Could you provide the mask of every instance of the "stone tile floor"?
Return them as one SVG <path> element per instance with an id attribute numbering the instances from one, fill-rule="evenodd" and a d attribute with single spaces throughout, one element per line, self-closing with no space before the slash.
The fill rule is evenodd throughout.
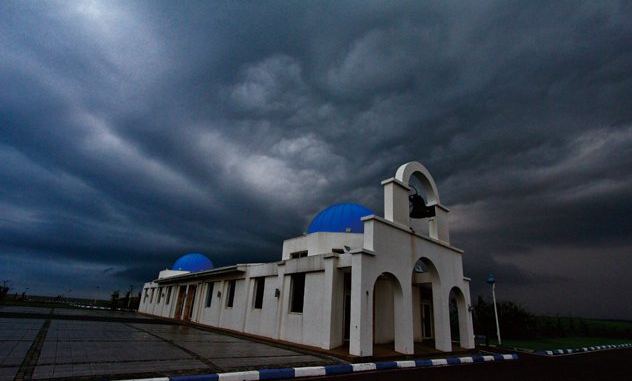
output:
<path id="1" fill-rule="evenodd" d="M 204 359 L 207 363 L 211 363 L 220 369 L 227 370 L 245 369 L 254 366 L 273 366 L 277 367 L 283 365 L 294 366 L 300 364 L 320 364 L 329 363 L 322 358 L 297 352 L 293 350 L 250 341 L 237 337 L 180 326 L 161 326 L 145 324 L 131 324 L 133 326 L 172 342 L 182 348 L 193 353 L 199 358 Z"/>
<path id="2" fill-rule="evenodd" d="M 13 381 L 21 366 L 26 369 L 25 364 L 32 363 L 32 378 L 37 380 L 70 378 L 101 379 L 105 377 L 126 378 L 206 373 L 275 367 L 334 364 L 336 360 L 308 354 L 281 347 L 256 342 L 242 338 L 175 324 L 146 324 L 140 319 L 135 323 L 51 319 L 48 329 L 35 346 L 39 350 L 27 361 L 27 354 L 41 329 L 43 335 L 45 319 L 32 318 L 8 318 L 0 316 L 0 381 Z"/>
<path id="3" fill-rule="evenodd" d="M 16 374 L 33 341 L 44 323 L 44 319 L 16 319 L 8 318 L 6 319 L 0 319 L 0 380 L 13 380 Z"/>

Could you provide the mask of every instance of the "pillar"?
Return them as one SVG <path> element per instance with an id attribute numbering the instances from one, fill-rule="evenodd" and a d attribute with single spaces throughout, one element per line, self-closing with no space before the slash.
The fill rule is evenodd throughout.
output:
<path id="1" fill-rule="evenodd" d="M 401 289 L 401 293 L 396 293 L 394 302 L 395 320 L 395 329 L 394 336 L 395 346 L 394 351 L 405 354 L 414 354 L 413 314 L 412 303 L 412 288 L 410 284 L 410 281 L 405 283 L 398 279 Z"/>
<path id="2" fill-rule="evenodd" d="M 373 285 L 367 279 L 367 275 L 362 270 L 363 261 L 367 259 L 365 253 L 360 252 L 352 254 L 352 259 L 351 286 L 351 312 L 350 316 L 351 324 L 350 331 L 349 354 L 359 356 L 372 356 L 373 352 Z"/>
<path id="3" fill-rule="evenodd" d="M 336 296 L 336 292 L 340 292 L 341 287 L 340 280 L 340 274 L 338 274 L 336 266 L 337 262 L 337 257 L 331 255 L 324 258 L 325 279 L 324 284 L 323 307 L 323 327 L 321 348 L 326 349 L 330 349 L 342 344 L 341 342 L 342 334 L 340 330 L 341 323 L 335 313 L 341 304 Z"/>
<path id="4" fill-rule="evenodd" d="M 469 285 L 467 281 L 463 287 L 463 308 L 459 307 L 459 319 L 460 341 L 460 346 L 467 349 L 471 349 L 475 348 L 475 342 L 472 318 L 472 313 L 469 308 L 470 298 Z M 463 315 L 461 314 L 463 309 Z M 463 318 L 461 320 L 461 315 Z"/>
<path id="5" fill-rule="evenodd" d="M 433 283 L 433 304 L 434 326 L 435 348 L 445 352 L 451 352 L 452 350 L 450 326 L 449 307 L 449 290 L 444 290 L 441 285 Z"/>
<path id="6" fill-rule="evenodd" d="M 384 216 L 387 220 L 407 226 L 409 225 L 409 203 L 408 198 L 409 186 L 398 180 L 392 178 L 383 181 L 381 183 L 384 187 Z"/>

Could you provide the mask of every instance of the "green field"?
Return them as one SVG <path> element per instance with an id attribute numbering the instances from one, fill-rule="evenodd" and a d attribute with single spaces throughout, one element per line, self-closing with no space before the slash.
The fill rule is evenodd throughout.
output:
<path id="1" fill-rule="evenodd" d="M 537 317 L 538 333 L 536 337 L 541 338 L 606 338 L 618 340 L 625 340 L 632 343 L 632 321 L 617 320 L 587 319 L 567 317 Z"/>
<path id="2" fill-rule="evenodd" d="M 632 321 L 620 320 L 589 319 L 566 317 L 558 317 L 542 316 L 537 318 L 540 325 L 547 325 L 555 327 L 560 327 L 565 330 L 597 329 L 608 329 L 619 330 L 623 332 L 628 331 L 632 331 Z"/>

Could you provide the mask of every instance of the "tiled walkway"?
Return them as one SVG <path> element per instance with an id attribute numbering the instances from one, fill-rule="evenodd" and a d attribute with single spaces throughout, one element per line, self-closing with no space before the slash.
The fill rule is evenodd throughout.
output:
<path id="1" fill-rule="evenodd" d="M 44 322 L 44 320 L 38 319 L 0 319 L 0 380 L 13 380 L 19 369 L 22 362 Z"/>
<path id="2" fill-rule="evenodd" d="M 333 364 L 337 361 L 244 339 L 190 327 L 170 324 L 149 324 L 140 319 L 135 323 L 52 319 L 45 325 L 46 319 L 8 318 L 0 316 L 0 381 L 13 381 L 17 374 L 26 374 L 37 380 L 82 377 L 93 377 L 98 378 L 124 376 L 129 378 L 217 372 L 274 367 Z M 41 337 L 37 345 L 32 345 L 39 332 Z M 31 350 L 30 356 L 26 356 L 32 346 L 39 350 Z"/>
<path id="3" fill-rule="evenodd" d="M 251 342 L 244 339 L 216 333 L 198 330 L 193 328 L 180 326 L 166 325 L 132 324 L 136 328 L 141 329 L 168 341 L 193 354 L 198 358 L 207 363 L 214 364 L 218 370 L 226 370 L 247 369 L 256 366 L 270 366 L 277 367 L 283 365 L 296 366 L 302 364 L 322 364 L 326 361 L 321 358 L 296 352 L 292 350 L 276 347 L 260 343 Z"/>

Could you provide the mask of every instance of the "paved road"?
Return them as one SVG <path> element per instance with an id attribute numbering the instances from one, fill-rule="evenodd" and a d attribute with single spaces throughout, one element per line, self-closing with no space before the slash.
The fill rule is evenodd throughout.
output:
<path id="1" fill-rule="evenodd" d="M 632 349 L 618 349 L 612 350 L 554 357 L 546 357 L 523 355 L 517 361 L 471 364 L 448 367 L 428 368 L 374 372 L 365 372 L 333 377 L 320 377 L 309 380 L 337 380 L 388 381 L 451 380 L 483 381 L 498 380 L 520 381 L 547 380 L 553 380 L 557 381 L 566 380 L 580 381 L 585 380 L 595 381 L 602 380 L 632 380 Z"/>

